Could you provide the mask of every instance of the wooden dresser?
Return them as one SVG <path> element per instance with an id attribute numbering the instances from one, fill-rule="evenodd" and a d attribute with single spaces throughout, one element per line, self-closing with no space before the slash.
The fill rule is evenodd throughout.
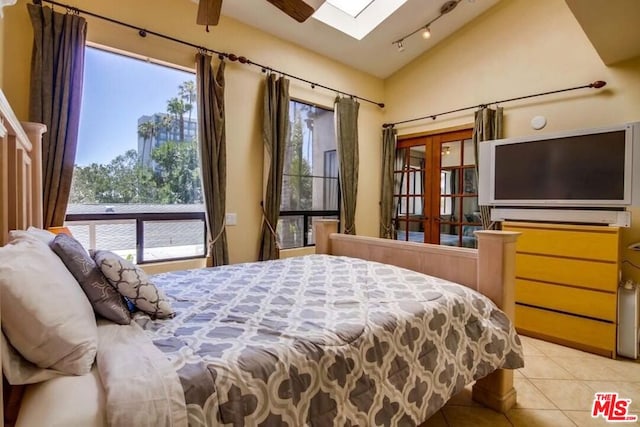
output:
<path id="1" fill-rule="evenodd" d="M 620 261 L 619 249 L 620 231 L 618 227 L 546 223 L 504 222 L 503 230 L 522 232 L 517 242 L 516 267 L 516 327 L 520 333 L 615 358 L 616 346 L 617 290 L 619 277 Z"/>

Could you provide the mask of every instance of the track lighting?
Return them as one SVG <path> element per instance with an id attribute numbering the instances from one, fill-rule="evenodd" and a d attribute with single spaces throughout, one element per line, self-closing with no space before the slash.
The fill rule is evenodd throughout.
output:
<path id="1" fill-rule="evenodd" d="M 403 42 L 409 37 L 421 31 L 422 38 L 426 40 L 431 37 L 431 25 L 443 16 L 448 13 L 452 11 L 462 0 L 449 0 L 444 3 L 440 8 L 439 15 L 428 22 L 424 25 L 420 27 L 412 32 L 398 39 L 391 43 L 397 45 L 399 52 L 405 51 L 404 50 Z"/>

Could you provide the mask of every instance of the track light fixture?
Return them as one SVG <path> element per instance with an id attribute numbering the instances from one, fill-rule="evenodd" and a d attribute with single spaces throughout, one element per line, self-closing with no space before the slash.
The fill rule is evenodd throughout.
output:
<path id="1" fill-rule="evenodd" d="M 422 38 L 426 40 L 430 38 L 432 34 L 431 31 L 431 25 L 443 16 L 448 13 L 452 11 L 462 0 L 449 0 L 443 4 L 440 8 L 439 15 L 434 18 L 422 26 L 410 33 L 406 35 L 401 38 L 394 41 L 391 43 L 397 46 L 400 52 L 404 51 L 404 47 L 403 42 L 409 37 L 421 31 Z"/>

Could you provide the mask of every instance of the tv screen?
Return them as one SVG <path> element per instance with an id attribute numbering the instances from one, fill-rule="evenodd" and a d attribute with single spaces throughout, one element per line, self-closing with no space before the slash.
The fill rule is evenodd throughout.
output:
<path id="1" fill-rule="evenodd" d="M 495 200 L 624 200 L 625 158 L 625 130 L 566 137 L 510 144 L 495 146 Z"/>

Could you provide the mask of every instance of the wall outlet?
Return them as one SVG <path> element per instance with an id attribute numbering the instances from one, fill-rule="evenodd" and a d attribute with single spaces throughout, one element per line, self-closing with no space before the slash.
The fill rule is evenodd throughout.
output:
<path id="1" fill-rule="evenodd" d="M 226 225 L 229 226 L 233 226 L 237 225 L 237 214 L 235 213 L 226 213 L 225 220 Z"/>

